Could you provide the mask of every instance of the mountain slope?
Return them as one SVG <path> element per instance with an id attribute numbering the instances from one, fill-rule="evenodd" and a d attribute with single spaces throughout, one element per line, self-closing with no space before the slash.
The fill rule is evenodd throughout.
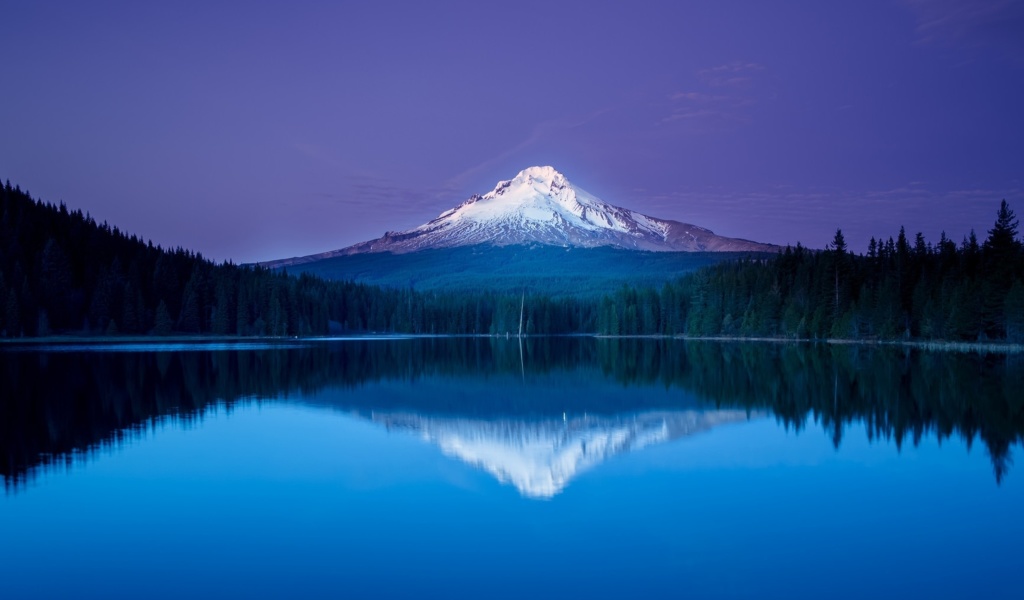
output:
<path id="1" fill-rule="evenodd" d="M 726 260 L 750 256 L 754 253 L 710 252 L 661 252 L 633 251 L 615 247 L 567 248 L 537 244 L 500 246 L 481 245 L 432 249 L 406 253 L 376 252 L 344 255 L 288 266 L 286 271 L 294 276 L 306 273 L 325 279 L 349 281 L 392 288 L 469 293 L 485 290 L 517 295 L 525 289 L 530 293 L 540 293 L 553 297 L 570 296 L 575 298 L 596 297 L 614 293 L 625 285 L 653 287 L 659 289 L 666 283 L 698 269 Z"/>
<path id="2" fill-rule="evenodd" d="M 341 320 L 340 307 L 324 301 L 339 295 L 367 294 L 353 285 L 298 280 L 279 273 L 214 263 L 191 251 L 161 248 L 75 210 L 38 201 L 9 182 L 0 187 L 0 338 L 82 333 L 95 335 L 138 334 L 293 335 L 328 334 L 330 320 Z M 382 297 L 398 297 L 394 290 L 374 291 Z M 280 298 L 290 299 L 287 307 L 282 307 Z"/>
<path id="3" fill-rule="evenodd" d="M 488 244 L 500 246 L 530 244 L 579 247 L 596 247 L 609 246 L 634 250 L 690 252 L 769 252 L 778 250 L 777 246 L 715 235 L 709 230 L 695 225 L 656 218 L 606 203 L 571 183 L 552 167 L 531 167 L 520 172 L 513 179 L 501 182 L 484 196 L 476 195 L 419 227 L 404 232 L 388 232 L 380 238 L 330 252 L 263 263 L 267 267 L 285 267 L 346 255 L 386 252 L 399 254 L 432 249 Z"/>

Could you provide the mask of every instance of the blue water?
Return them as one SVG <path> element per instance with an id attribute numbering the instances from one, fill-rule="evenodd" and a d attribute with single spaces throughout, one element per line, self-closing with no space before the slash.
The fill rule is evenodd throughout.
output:
<path id="1" fill-rule="evenodd" d="M 1024 482 L 1012 469 L 996 482 L 992 458 L 979 441 L 924 432 L 917 444 L 877 438 L 863 422 L 849 421 L 837 449 L 832 430 L 811 412 L 799 431 L 771 412 L 709 405 L 700 390 L 597 378 L 589 368 L 532 372 L 523 367 L 517 390 L 515 373 L 392 376 L 215 403 L 198 412 L 164 413 L 122 437 L 44 464 L 0 498 L 0 598 L 353 597 L 841 597 L 1024 597 L 1017 575 L 1024 532 Z M 682 415 L 705 424 L 682 435 L 603 453 L 551 494 L 502 477 L 444 445 L 453 435 L 467 444 L 481 431 L 483 449 L 505 443 L 490 459 L 509 466 L 538 448 L 530 445 L 559 427 L 587 433 L 591 449 L 604 432 L 652 415 L 669 421 Z M 530 393 L 602 386 L 607 395 L 597 416 L 576 411 L 454 410 L 395 408 L 422 402 L 422 396 L 472 391 L 458 402 L 480 404 L 481 381 L 492 381 L 495 391 Z M 385 399 L 383 413 L 371 409 L 375 398 Z M 494 438 L 487 428 L 496 422 L 503 433 Z M 666 409 L 661 398 L 676 397 L 677 405 Z"/>

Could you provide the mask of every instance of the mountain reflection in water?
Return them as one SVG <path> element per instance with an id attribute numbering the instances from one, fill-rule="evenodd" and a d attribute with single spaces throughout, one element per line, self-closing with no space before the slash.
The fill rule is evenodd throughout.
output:
<path id="1" fill-rule="evenodd" d="M 664 410 L 648 412 L 593 416 L 586 414 L 544 419 L 508 418 L 485 420 L 477 418 L 435 417 L 411 413 L 373 414 L 371 418 L 389 428 L 407 429 L 438 445 L 445 454 L 487 471 L 503 483 L 512 483 L 523 496 L 534 498 L 549 498 L 562 491 L 572 478 L 614 456 L 703 431 L 720 424 L 748 420 L 747 412 L 735 410 L 694 410 L 680 411 Z"/>
<path id="2" fill-rule="evenodd" d="M 297 402 L 364 416 L 390 428 L 406 429 L 438 445 L 444 453 L 484 469 L 529 497 L 549 497 L 561 491 L 573 477 L 614 455 L 754 416 L 772 415 L 790 429 L 802 432 L 810 422 L 824 427 L 838 449 L 848 424 L 863 423 L 869 437 L 916 444 L 925 435 L 962 437 L 969 444 L 980 438 L 991 457 L 997 482 L 1011 466 L 1010 450 L 1024 435 L 1024 359 L 1019 356 L 934 353 L 907 348 L 817 344 L 727 343 L 662 340 L 600 340 L 588 338 L 530 338 L 520 346 L 514 339 L 421 339 L 314 342 L 298 347 L 260 346 L 187 352 L 50 351 L 0 351 L 0 472 L 8 490 L 16 491 L 42 469 L 86 459 L 94 450 L 119 444 L 168 421 L 199 421 L 207 411 L 244 402 Z"/>

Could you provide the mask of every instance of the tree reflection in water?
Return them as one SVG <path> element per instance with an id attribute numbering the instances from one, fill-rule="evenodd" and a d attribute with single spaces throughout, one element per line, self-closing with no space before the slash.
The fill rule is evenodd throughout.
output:
<path id="1" fill-rule="evenodd" d="M 968 445 L 980 438 L 991 457 L 996 481 L 1001 481 L 1011 465 L 1011 447 L 1021 441 L 1024 427 L 1024 356 L 946 353 L 891 346 L 573 338 L 529 338 L 519 341 L 488 338 L 422 338 L 418 339 L 318 342 L 298 347 L 248 345 L 245 349 L 178 351 L 52 351 L 42 348 L 0 351 L 0 472 L 8 490 L 16 490 L 41 470 L 73 464 L 101 448 L 120 445 L 168 421 L 193 422 L 214 408 L 228 410 L 240 402 L 307 401 L 306 396 L 330 388 L 339 392 L 329 396 L 331 407 L 348 411 L 402 411 L 409 414 L 531 421 L 568 411 L 606 415 L 698 407 L 770 413 L 788 428 L 801 431 L 811 423 L 821 423 L 838 449 L 848 424 L 863 423 L 870 438 L 890 440 L 899 448 L 908 440 L 915 445 L 926 435 L 962 437 Z M 415 384 L 428 379 L 445 381 L 451 390 L 468 384 L 478 389 L 501 388 L 504 393 L 474 395 L 472 403 L 445 393 L 368 397 L 345 392 L 380 382 Z M 589 387 L 626 388 L 629 394 L 571 393 L 549 386 L 560 381 L 587 381 Z M 679 394 L 644 394 L 653 385 Z"/>

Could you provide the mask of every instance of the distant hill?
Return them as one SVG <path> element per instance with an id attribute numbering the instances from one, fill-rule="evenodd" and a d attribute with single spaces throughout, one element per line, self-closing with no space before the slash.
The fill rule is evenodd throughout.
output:
<path id="1" fill-rule="evenodd" d="M 8 182 L 0 188 L 0 339 L 66 334 L 109 335 L 161 335 L 280 336 L 325 335 L 333 331 L 467 332 L 465 328 L 455 331 L 449 312 L 468 312 L 455 300 L 427 299 L 406 290 L 382 290 L 348 282 L 327 282 L 311 277 L 292 277 L 267 269 L 215 263 L 182 248 L 165 249 L 94 219 L 78 210 L 33 200 L 29 194 Z M 491 326 L 481 315 L 477 329 Z"/>
<path id="2" fill-rule="evenodd" d="M 309 273 L 328 280 L 343 280 L 388 287 L 425 291 L 518 293 L 523 290 L 552 296 L 595 297 L 614 292 L 624 285 L 658 287 L 696 269 L 726 260 L 749 256 L 770 256 L 767 253 L 731 252 L 658 252 L 627 250 L 608 246 L 589 248 L 567 248 L 540 244 L 500 246 L 481 245 L 433 249 L 400 254 L 381 252 L 344 255 L 288 266 L 286 271 L 291 274 Z"/>

